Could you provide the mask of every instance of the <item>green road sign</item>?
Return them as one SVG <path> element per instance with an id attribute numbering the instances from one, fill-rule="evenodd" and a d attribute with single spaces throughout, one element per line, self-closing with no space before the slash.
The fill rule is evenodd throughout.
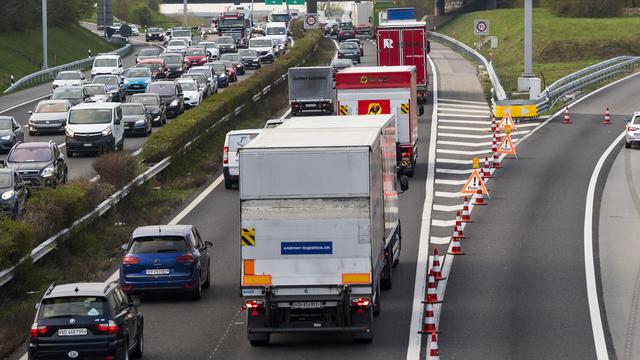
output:
<path id="1" fill-rule="evenodd" d="M 265 5 L 280 5 L 282 4 L 282 0 L 265 0 Z"/>
<path id="2" fill-rule="evenodd" d="M 305 3 L 305 1 L 303 0 L 286 0 L 286 3 L 289 5 L 304 5 Z"/>

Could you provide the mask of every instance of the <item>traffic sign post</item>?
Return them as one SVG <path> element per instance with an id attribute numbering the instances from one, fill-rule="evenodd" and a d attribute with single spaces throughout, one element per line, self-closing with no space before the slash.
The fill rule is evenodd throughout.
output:
<path id="1" fill-rule="evenodd" d="M 318 14 L 305 14 L 304 23 L 304 30 L 316 29 L 319 28 Z"/>
<path id="2" fill-rule="evenodd" d="M 474 20 L 474 34 L 477 36 L 485 36 L 489 35 L 489 20 Z"/>

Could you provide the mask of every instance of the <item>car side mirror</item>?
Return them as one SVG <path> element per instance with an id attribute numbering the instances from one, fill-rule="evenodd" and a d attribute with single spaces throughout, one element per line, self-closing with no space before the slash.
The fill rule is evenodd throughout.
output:
<path id="1" fill-rule="evenodd" d="M 408 190 L 409 188 L 409 180 L 407 176 L 405 175 L 399 175 L 400 190 L 403 192 Z"/>
<path id="2" fill-rule="evenodd" d="M 121 245 L 121 249 L 126 251 L 128 247 L 128 243 L 125 243 Z"/>
<path id="3" fill-rule="evenodd" d="M 33 114 L 33 111 L 29 110 L 31 111 L 28 111 L 28 114 L 31 115 Z"/>
<path id="4" fill-rule="evenodd" d="M 631 119 L 628 117 L 624 117 L 624 121 L 625 123 L 629 123 Z"/>
<path id="5" fill-rule="evenodd" d="M 115 119 L 114 123 L 116 124 L 114 125 L 120 125 L 121 123 L 120 119 Z"/>
<path id="6" fill-rule="evenodd" d="M 213 242 L 209 241 L 205 241 L 205 247 L 208 248 L 213 247 L 214 243 L 213 245 Z"/>
<path id="7" fill-rule="evenodd" d="M 34 306 L 35 309 L 38 310 L 40 306 L 40 303 L 36 303 Z"/>
<path id="8" fill-rule="evenodd" d="M 131 296 L 131 304 L 135 307 L 139 307 L 141 304 L 141 300 L 139 296 Z"/>

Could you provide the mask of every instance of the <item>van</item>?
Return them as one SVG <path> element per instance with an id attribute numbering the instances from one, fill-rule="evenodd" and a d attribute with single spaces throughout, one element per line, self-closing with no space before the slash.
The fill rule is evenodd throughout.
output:
<path id="1" fill-rule="evenodd" d="M 273 39 L 277 47 L 277 51 L 283 54 L 288 46 L 288 30 L 285 22 L 271 22 L 266 25 L 265 32 L 265 37 Z"/>
<path id="2" fill-rule="evenodd" d="M 105 102 L 107 103 L 85 103 L 72 107 L 67 118 L 65 130 L 65 140 L 67 157 L 71 158 L 76 153 L 102 153 L 107 151 L 122 150 L 124 146 L 124 125 L 121 106 L 120 103 Z"/>
<path id="3" fill-rule="evenodd" d="M 188 28 L 173 28 L 172 31 L 171 40 L 184 40 L 187 46 L 191 46 L 192 44 L 192 34 L 190 29 Z"/>
<path id="4" fill-rule="evenodd" d="M 238 150 L 245 146 L 259 134 L 263 129 L 244 129 L 242 130 L 236 130 L 228 132 L 225 138 L 223 154 L 223 172 L 225 187 L 227 189 L 231 189 L 233 185 L 239 183 L 239 163 Z"/>
<path id="5" fill-rule="evenodd" d="M 115 75 L 122 76 L 124 69 L 122 59 L 119 55 L 115 54 L 103 54 L 95 57 L 92 68 L 91 73 L 92 78 L 97 75 Z"/>

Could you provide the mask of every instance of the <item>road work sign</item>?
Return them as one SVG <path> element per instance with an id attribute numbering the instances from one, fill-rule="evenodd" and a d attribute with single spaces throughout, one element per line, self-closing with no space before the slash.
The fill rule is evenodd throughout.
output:
<path id="1" fill-rule="evenodd" d="M 508 126 L 510 131 L 513 130 L 517 130 L 517 128 L 509 112 L 506 112 L 502 118 L 502 119 L 498 125 L 498 129 L 502 129 L 506 130 Z"/>
<path id="2" fill-rule="evenodd" d="M 483 180 L 479 173 L 478 169 L 474 169 L 472 173 L 467 181 L 463 187 L 460 193 L 469 194 L 476 194 L 478 190 L 481 190 L 483 194 L 488 194 L 488 191 Z"/>
<path id="3" fill-rule="evenodd" d="M 528 105 L 496 105 L 495 110 L 495 114 L 496 118 L 500 118 L 504 117 L 506 113 L 508 113 L 517 118 L 529 118 L 538 116 L 537 109 L 537 105 L 533 104 Z"/>
<path id="4" fill-rule="evenodd" d="M 499 145 L 497 150 L 499 153 L 506 154 L 514 155 L 517 159 L 517 151 L 510 134 L 507 133 L 502 141 Z"/>

